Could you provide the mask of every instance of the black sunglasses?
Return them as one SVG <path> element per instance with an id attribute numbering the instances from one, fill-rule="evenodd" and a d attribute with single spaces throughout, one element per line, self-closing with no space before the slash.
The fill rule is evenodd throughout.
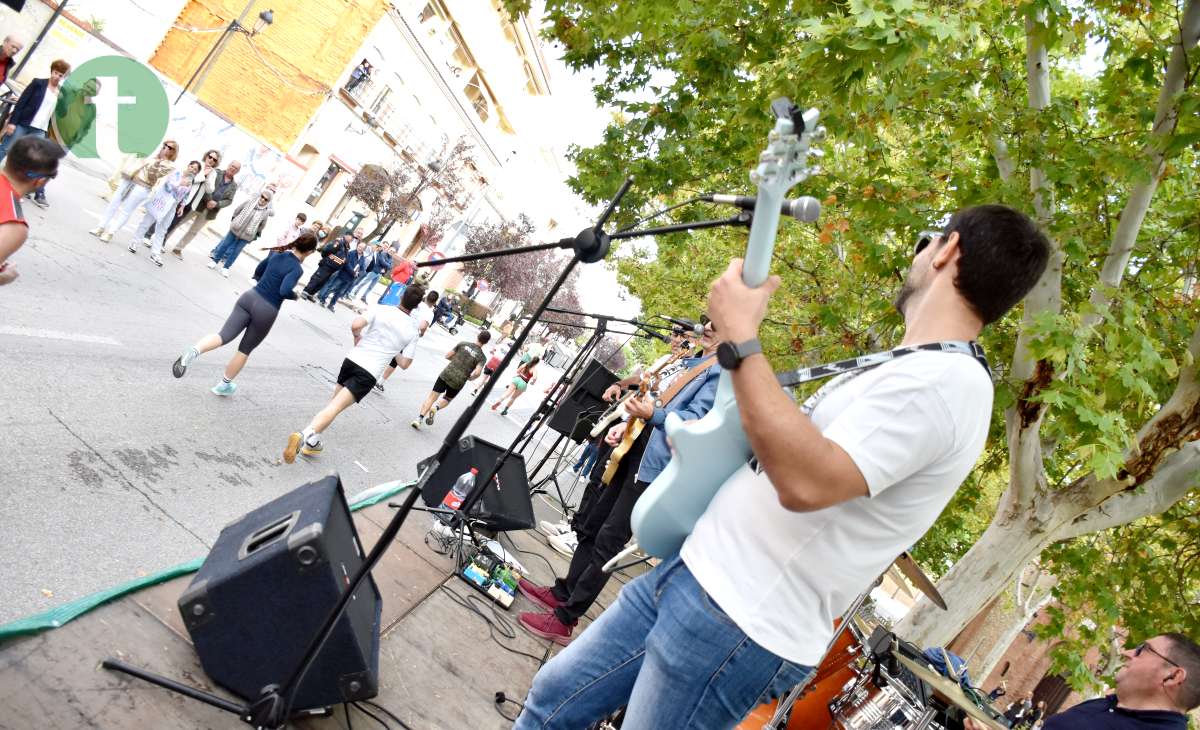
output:
<path id="1" fill-rule="evenodd" d="M 31 180 L 36 180 L 45 179 L 50 180 L 56 178 L 57 174 L 57 171 L 50 173 L 27 172 L 24 173 L 27 178 Z"/>
<path id="2" fill-rule="evenodd" d="M 206 155 L 205 159 L 207 160 L 218 161 L 219 158 L 215 155 Z"/>
<path id="3" fill-rule="evenodd" d="M 1164 661 L 1173 666 L 1178 668 L 1181 666 L 1155 649 L 1146 642 L 1145 641 L 1135 647 L 1133 651 L 1135 657 L 1140 656 L 1144 651 L 1148 651 L 1160 658 Z"/>
<path id="4" fill-rule="evenodd" d="M 716 326 L 712 321 L 707 314 L 701 314 L 699 318 L 700 324 L 706 327 L 711 326 L 713 331 L 716 332 Z"/>
<path id="5" fill-rule="evenodd" d="M 935 231 L 922 231 L 919 235 L 914 248 L 913 257 L 918 255 L 936 239 L 944 236 L 943 232 Z"/>

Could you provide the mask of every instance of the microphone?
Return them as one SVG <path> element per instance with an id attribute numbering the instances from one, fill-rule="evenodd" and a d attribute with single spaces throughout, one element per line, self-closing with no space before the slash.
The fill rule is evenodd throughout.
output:
<path id="1" fill-rule="evenodd" d="M 645 329 L 644 332 L 650 336 L 665 343 L 670 343 L 670 338 L 655 330 Z"/>
<path id="2" fill-rule="evenodd" d="M 658 315 L 663 319 L 668 321 L 689 333 L 699 336 L 704 335 L 704 325 L 688 319 L 669 317 L 670 316 Z"/>
<path id="3" fill-rule="evenodd" d="M 817 220 L 820 214 L 820 203 L 815 198 L 808 196 L 783 200 L 781 207 L 781 214 L 795 218 L 803 222 L 813 222 Z M 709 194 L 701 196 L 701 200 L 714 203 L 732 205 L 741 209 L 753 211 L 757 202 L 756 197 L 719 194 Z"/>

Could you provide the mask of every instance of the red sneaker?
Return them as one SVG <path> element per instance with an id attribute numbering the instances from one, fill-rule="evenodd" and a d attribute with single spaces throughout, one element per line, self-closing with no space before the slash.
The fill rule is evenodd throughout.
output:
<path id="1" fill-rule="evenodd" d="M 561 605 L 561 602 L 557 599 L 549 588 L 543 587 L 522 578 L 518 582 L 518 588 L 520 592 L 534 603 L 548 611 L 552 611 Z"/>
<path id="2" fill-rule="evenodd" d="M 547 613 L 528 613 L 520 613 L 518 618 L 519 622 L 526 630 L 535 635 L 554 642 L 562 646 L 567 646 L 571 641 L 574 626 L 562 623 L 553 612 Z"/>

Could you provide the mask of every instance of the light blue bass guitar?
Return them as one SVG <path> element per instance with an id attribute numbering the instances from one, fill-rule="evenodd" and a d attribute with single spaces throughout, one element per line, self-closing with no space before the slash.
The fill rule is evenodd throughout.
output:
<path id="1" fill-rule="evenodd" d="M 748 440 L 743 430 L 730 374 L 722 372 L 713 408 L 702 418 L 686 426 L 676 414 L 668 414 L 664 426 L 675 452 L 669 464 L 649 486 L 633 508 L 631 523 L 640 548 L 648 553 L 664 559 L 676 554 L 718 490 L 752 456 Z M 758 164 L 749 177 L 758 190 L 742 277 L 747 286 L 758 287 L 766 281 L 785 195 L 789 189 L 812 174 L 807 162 L 811 142 L 823 138 L 824 129 L 817 126 L 819 112 L 813 108 L 802 114 L 788 99 L 777 99 L 771 106 L 777 119 Z"/>

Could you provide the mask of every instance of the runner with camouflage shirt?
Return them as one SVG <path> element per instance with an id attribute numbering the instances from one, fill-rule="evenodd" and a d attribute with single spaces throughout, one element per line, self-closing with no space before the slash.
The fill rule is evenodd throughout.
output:
<path id="1" fill-rule="evenodd" d="M 422 419 L 428 425 L 433 425 L 436 413 L 441 409 L 445 408 L 467 383 L 480 375 L 487 358 L 482 349 L 490 340 L 490 331 L 485 329 L 479 333 L 475 343 L 467 341 L 460 342 L 445 356 L 449 362 L 435 381 L 432 391 L 422 405 L 418 416 L 409 424 L 415 429 L 419 430 Z M 440 400 L 434 404 L 440 394 Z"/>

